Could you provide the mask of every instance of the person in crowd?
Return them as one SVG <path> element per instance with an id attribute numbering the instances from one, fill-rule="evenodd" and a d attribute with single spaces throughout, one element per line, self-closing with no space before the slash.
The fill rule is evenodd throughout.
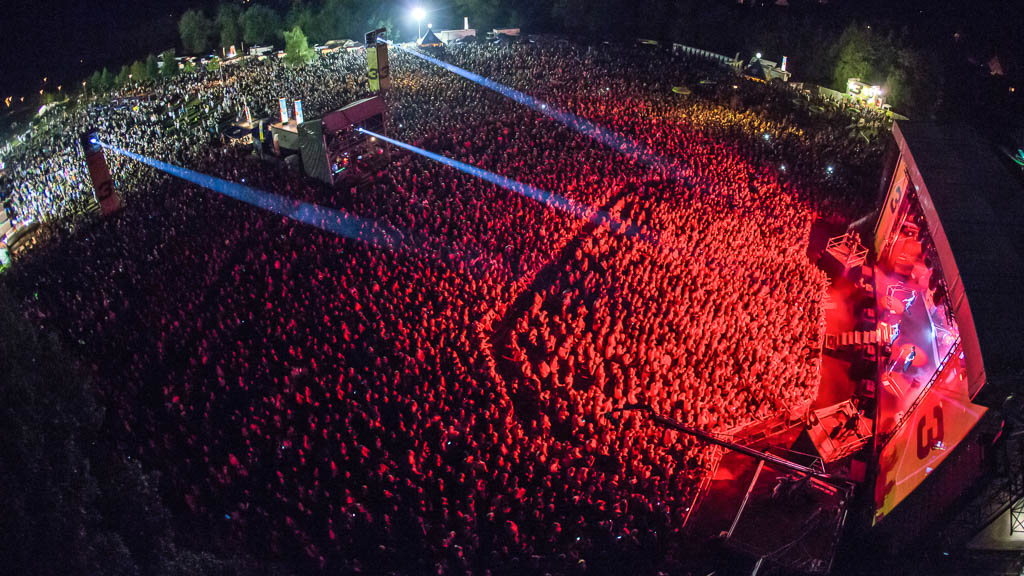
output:
<path id="1" fill-rule="evenodd" d="M 111 153 L 107 160 L 128 206 L 115 218 L 86 220 L 13 268 L 6 281 L 24 298 L 26 315 L 77 348 L 91 369 L 106 408 L 106 432 L 122 452 L 161 472 L 161 490 L 176 511 L 271 558 L 301 558 L 313 571 L 393 573 L 580 574 L 598 567 L 676 570 L 689 551 L 681 531 L 715 455 L 688 436 L 648 425 L 636 414 L 611 422 L 606 413 L 628 402 L 649 402 L 659 413 L 711 432 L 724 432 L 806 405 L 817 393 L 826 278 L 807 258 L 808 233 L 816 218 L 848 223 L 871 203 L 854 184 L 880 151 L 848 139 L 845 119 L 801 117 L 783 89 L 736 80 L 706 61 L 616 47 L 543 42 L 533 44 L 452 46 L 444 58 L 619 133 L 628 144 L 619 150 L 401 51 L 392 52 L 389 135 L 590 207 L 598 216 L 584 219 L 413 154 L 395 150 L 390 164 L 357 186 L 324 187 L 282 167 L 256 162 L 247 150 L 213 143 L 219 118 L 271 112 L 278 97 L 302 98 L 310 118 L 366 95 L 363 54 L 337 52 L 300 71 L 256 59 L 218 73 L 194 72 L 157 84 L 149 98 L 123 93 L 54 112 L 9 156 L 2 187 L 19 221 L 64 219 L 90 195 L 76 134 L 92 125 L 112 145 L 360 217 L 365 238 L 385 227 L 406 232 L 390 247 L 337 236 L 196 187 Z M 685 99 L 670 90 L 706 78 L 722 81 Z M 738 91 L 746 106 L 730 107 Z M 641 148 L 659 161 L 643 162 Z"/>

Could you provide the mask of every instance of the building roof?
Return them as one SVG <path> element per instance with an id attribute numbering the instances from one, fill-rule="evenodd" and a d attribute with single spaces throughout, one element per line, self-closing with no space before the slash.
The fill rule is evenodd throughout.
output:
<path id="1" fill-rule="evenodd" d="M 967 126 L 901 121 L 894 125 L 893 132 L 910 172 L 939 252 L 944 275 L 952 299 L 962 292 L 968 305 L 965 314 L 956 314 L 966 351 L 979 348 L 984 371 L 972 388 L 972 393 L 982 388 L 974 401 L 997 407 L 1007 394 L 1024 389 L 1024 233 L 1024 189 L 1001 162 L 995 150 Z"/>
<path id="2" fill-rule="evenodd" d="M 324 116 L 323 121 L 325 131 L 332 132 L 349 128 L 377 115 L 382 114 L 386 111 L 386 105 L 380 94 L 353 102 Z"/>

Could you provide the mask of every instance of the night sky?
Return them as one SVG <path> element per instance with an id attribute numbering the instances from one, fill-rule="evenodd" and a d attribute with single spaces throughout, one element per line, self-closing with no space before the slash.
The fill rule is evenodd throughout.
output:
<path id="1" fill-rule="evenodd" d="M 177 42 L 177 17 L 190 6 L 206 4 L 195 0 L 166 0 L 158 2 L 147 0 L 16 0 L 4 4 L 0 18 L 0 35 L 4 40 L 0 55 L 0 92 L 3 96 L 32 94 L 43 87 L 43 76 L 49 77 L 50 82 L 77 82 L 94 70 L 107 64 L 115 74 L 122 64 L 175 46 Z"/>

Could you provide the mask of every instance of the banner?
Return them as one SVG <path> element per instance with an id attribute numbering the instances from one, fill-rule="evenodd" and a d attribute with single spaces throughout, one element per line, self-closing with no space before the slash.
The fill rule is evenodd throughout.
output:
<path id="1" fill-rule="evenodd" d="M 0 204 L 0 241 L 2 241 L 13 228 L 13 224 L 11 223 L 6 211 L 4 207 Z"/>
<path id="2" fill-rule="evenodd" d="M 289 117 L 287 104 L 287 100 L 284 98 L 279 98 L 279 103 L 281 123 L 284 124 L 288 123 Z"/>
<path id="3" fill-rule="evenodd" d="M 379 45 L 367 47 L 368 69 L 368 75 L 371 90 L 375 92 L 385 91 L 390 88 L 390 78 L 388 58 L 388 48 L 387 44 L 379 44 Z"/>
<path id="4" fill-rule="evenodd" d="M 85 157 L 88 171 L 94 186 L 95 195 L 104 216 L 121 209 L 121 197 L 116 193 L 103 150 L 97 141 L 96 131 L 81 134 L 80 140 Z"/>
<path id="5" fill-rule="evenodd" d="M 874 244 L 875 252 L 879 259 L 883 259 L 883 254 L 887 247 L 895 225 L 898 222 L 909 180 L 909 175 L 904 160 L 900 157 L 889 191 L 883 204 L 875 231 L 875 240 Z"/>
<path id="6" fill-rule="evenodd" d="M 294 104 L 295 108 L 295 115 L 296 123 L 301 125 L 304 121 L 302 106 L 302 100 L 296 100 Z"/>
<path id="7" fill-rule="evenodd" d="M 379 69 L 378 65 L 377 46 L 367 46 L 368 70 L 368 75 L 371 92 L 380 92 Z"/>
<path id="8" fill-rule="evenodd" d="M 326 146 L 321 122 L 315 120 L 299 125 L 299 151 L 305 173 L 309 176 L 330 184 L 334 182 L 330 171 Z"/>

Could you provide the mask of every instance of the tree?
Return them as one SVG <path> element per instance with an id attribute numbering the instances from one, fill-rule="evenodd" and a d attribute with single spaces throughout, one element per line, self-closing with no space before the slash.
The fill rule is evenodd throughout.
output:
<path id="1" fill-rule="evenodd" d="M 90 75 L 86 81 L 86 89 L 91 92 L 98 93 L 104 89 L 102 71 L 96 70 Z"/>
<path id="2" fill-rule="evenodd" d="M 112 72 L 108 68 L 104 67 L 102 71 L 101 76 L 101 80 L 99 84 L 99 88 L 104 91 L 109 90 L 115 86 L 116 82 L 116 78 Z"/>
<path id="3" fill-rule="evenodd" d="M 281 27 L 280 18 L 276 12 L 270 8 L 257 3 L 245 11 L 242 18 L 243 36 L 245 42 L 252 45 L 266 43 L 276 36 Z"/>
<path id="4" fill-rule="evenodd" d="M 499 0 L 456 0 L 455 5 L 459 13 L 468 16 L 478 24 L 474 25 L 479 29 L 504 28 L 508 23 L 506 19 L 507 14 L 504 10 L 503 5 Z"/>
<path id="5" fill-rule="evenodd" d="M 25 317 L 6 287 L 0 289 L 0 378 L 0 430 L 5 442 L 0 454 L 0 480 L 5 491 L 0 503 L 0 558 L 18 573 L 52 576 L 75 574 L 133 575 L 138 574 L 233 574 L 252 573 L 240 569 L 245 558 L 226 560 L 207 552 L 196 552 L 175 547 L 172 519 L 158 496 L 158 474 L 146 474 L 137 462 L 124 459 L 102 431 L 104 412 L 84 371 L 54 336 L 41 333 Z"/>
<path id="6" fill-rule="evenodd" d="M 920 117 L 929 115 L 934 112 L 935 96 L 939 89 L 939 81 L 938 64 L 930 53 L 910 46 L 901 41 L 893 51 L 895 56 L 886 78 L 887 101 L 896 109 L 902 113 Z"/>
<path id="7" fill-rule="evenodd" d="M 300 27 L 296 26 L 290 31 L 284 31 L 285 45 L 285 62 L 292 66 L 301 66 L 306 64 L 315 58 L 316 54 L 314 50 L 309 47 L 307 39 Z"/>
<path id="8" fill-rule="evenodd" d="M 240 44 L 243 38 L 243 31 L 242 22 L 243 12 L 241 7 L 235 4 L 229 3 L 221 3 L 218 7 L 216 19 L 216 24 L 219 29 L 219 34 L 220 46 L 227 47 Z"/>
<path id="9" fill-rule="evenodd" d="M 149 78 L 147 69 L 144 62 L 136 60 L 130 67 L 130 72 L 132 80 L 136 83 L 145 83 Z"/>
<path id="10" fill-rule="evenodd" d="M 147 78 L 150 80 L 155 80 L 159 78 L 160 74 L 160 68 L 156 56 L 150 53 L 145 60 L 145 67 Z"/>
<path id="11" fill-rule="evenodd" d="M 836 63 L 834 75 L 834 85 L 837 90 L 845 92 L 847 88 L 847 83 L 850 78 L 858 78 L 868 83 L 879 75 L 873 63 L 875 56 L 871 37 L 867 30 L 856 23 L 851 23 L 843 32 L 838 42 L 838 59 Z"/>
<path id="12" fill-rule="evenodd" d="M 121 87 L 127 85 L 131 79 L 131 71 L 129 66 L 125 63 L 120 70 L 116 78 L 115 83 L 116 87 Z"/>
<path id="13" fill-rule="evenodd" d="M 193 9 L 185 12 L 179 20 L 179 31 L 182 43 L 187 52 L 196 53 L 202 53 L 208 50 L 211 45 L 211 40 L 214 30 L 214 25 L 201 11 Z"/>
<path id="14" fill-rule="evenodd" d="M 115 566 L 132 567 L 131 560 L 117 534 L 103 534 L 96 503 L 100 488 L 91 472 L 87 451 L 102 421 L 102 412 L 90 390 L 55 338 L 38 334 L 19 312 L 12 298 L 5 292 L 0 295 L 0 319 L 5 327 L 0 338 L 0 427 L 0 431 L 6 439 L 4 450 L 0 454 L 0 481 L 4 487 L 5 497 L 0 505 L 0 522 L 5 538 L 0 539 L 0 555 L 7 566 L 16 566 L 25 573 L 44 574 L 103 572 L 117 573 Z"/>
<path id="15" fill-rule="evenodd" d="M 381 28 L 387 29 L 389 41 L 396 42 L 400 42 L 402 37 L 401 28 L 394 25 L 394 21 L 390 17 L 384 18 L 377 17 L 369 19 L 369 23 L 366 27 L 371 30 L 375 30 Z"/>
<path id="16" fill-rule="evenodd" d="M 162 66 L 160 70 L 161 75 L 166 78 L 173 78 L 179 71 L 177 62 L 175 59 L 175 55 L 173 50 L 167 50 L 161 56 Z"/>
<path id="17" fill-rule="evenodd" d="M 289 11 L 286 20 L 288 29 L 299 27 L 307 36 L 311 40 L 315 43 L 324 41 L 330 39 L 325 32 L 324 23 L 313 10 L 311 7 L 300 2 L 295 2 Z"/>
<path id="18" fill-rule="evenodd" d="M 325 40 L 329 40 L 347 37 L 351 37 L 350 30 L 358 21 L 354 18 L 354 8 L 349 0 L 325 0 L 318 14 L 318 20 Z"/>

